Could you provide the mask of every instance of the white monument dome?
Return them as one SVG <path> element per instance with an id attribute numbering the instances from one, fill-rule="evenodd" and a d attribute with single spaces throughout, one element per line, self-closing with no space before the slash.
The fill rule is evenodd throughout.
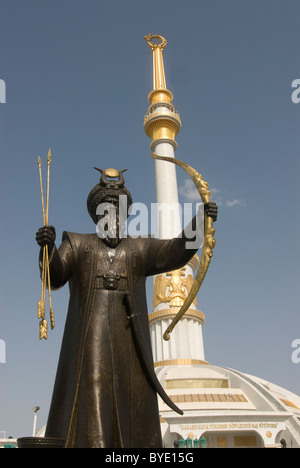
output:
<path id="1" fill-rule="evenodd" d="M 283 388 L 259 378 L 228 368 L 204 364 L 202 365 L 167 365 L 156 369 L 159 380 L 171 398 L 184 413 L 182 417 L 170 409 L 160 399 L 159 404 L 164 445 L 167 449 L 175 446 L 181 440 L 190 443 L 191 447 L 203 437 L 208 448 L 275 447 L 300 448 L 300 397 Z"/>

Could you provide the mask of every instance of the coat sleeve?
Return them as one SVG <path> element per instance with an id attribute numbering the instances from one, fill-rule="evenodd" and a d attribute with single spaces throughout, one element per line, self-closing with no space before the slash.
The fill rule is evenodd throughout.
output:
<path id="1" fill-rule="evenodd" d="M 54 289 L 59 289 L 71 278 L 73 270 L 74 264 L 74 255 L 72 247 L 70 242 L 68 238 L 64 235 L 63 241 L 58 250 L 55 245 L 49 254 L 49 265 L 51 288 Z M 40 272 L 42 272 L 42 266 L 43 250 L 41 249 L 39 258 L 39 262 Z"/>
<path id="2" fill-rule="evenodd" d="M 200 231 L 197 227 L 201 226 L 201 219 L 200 222 L 197 214 L 191 222 L 178 237 L 169 240 L 155 239 L 154 238 L 150 239 L 146 256 L 146 276 L 150 276 L 182 268 L 197 252 L 202 243 L 203 237 Z"/>

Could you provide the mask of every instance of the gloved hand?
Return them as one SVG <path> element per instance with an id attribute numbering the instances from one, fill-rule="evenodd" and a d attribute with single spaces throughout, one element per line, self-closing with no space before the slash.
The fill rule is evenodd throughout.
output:
<path id="1" fill-rule="evenodd" d="M 215 202 L 211 202 L 209 203 L 205 203 L 204 206 L 205 213 L 212 218 L 214 222 L 217 220 L 218 208 L 217 204 Z"/>
<path id="2" fill-rule="evenodd" d="M 40 228 L 36 234 L 36 240 L 39 246 L 42 248 L 47 244 L 50 248 L 54 246 L 54 244 L 56 237 L 56 232 L 54 227 L 52 226 L 45 226 L 41 228 Z"/>

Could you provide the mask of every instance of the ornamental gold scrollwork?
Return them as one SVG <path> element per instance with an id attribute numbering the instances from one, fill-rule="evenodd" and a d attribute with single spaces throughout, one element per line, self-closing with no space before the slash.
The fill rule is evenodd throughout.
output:
<path id="1" fill-rule="evenodd" d="M 163 336 L 164 340 L 168 341 L 170 338 L 170 334 L 176 325 L 188 309 L 195 298 L 200 288 L 205 277 L 210 264 L 216 242 L 214 238 L 215 230 L 213 227 L 213 219 L 204 212 L 204 238 L 200 263 L 195 278 L 188 295 L 176 316 L 166 330 Z M 171 158 L 157 155 L 152 152 L 151 157 L 155 159 L 168 161 L 178 165 L 184 169 L 193 181 L 199 193 L 203 203 L 209 203 L 211 194 L 208 188 L 208 183 L 204 181 L 203 177 L 197 171 L 187 164 L 175 158 Z"/>

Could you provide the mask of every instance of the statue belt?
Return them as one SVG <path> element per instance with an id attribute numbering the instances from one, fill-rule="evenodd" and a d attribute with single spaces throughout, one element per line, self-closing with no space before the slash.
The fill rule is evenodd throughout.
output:
<path id="1" fill-rule="evenodd" d="M 127 274 L 121 273 L 121 274 L 110 271 L 102 275 L 97 275 L 95 278 L 94 288 L 96 289 L 117 290 L 122 291 L 126 291 L 128 288 L 128 283 Z"/>

